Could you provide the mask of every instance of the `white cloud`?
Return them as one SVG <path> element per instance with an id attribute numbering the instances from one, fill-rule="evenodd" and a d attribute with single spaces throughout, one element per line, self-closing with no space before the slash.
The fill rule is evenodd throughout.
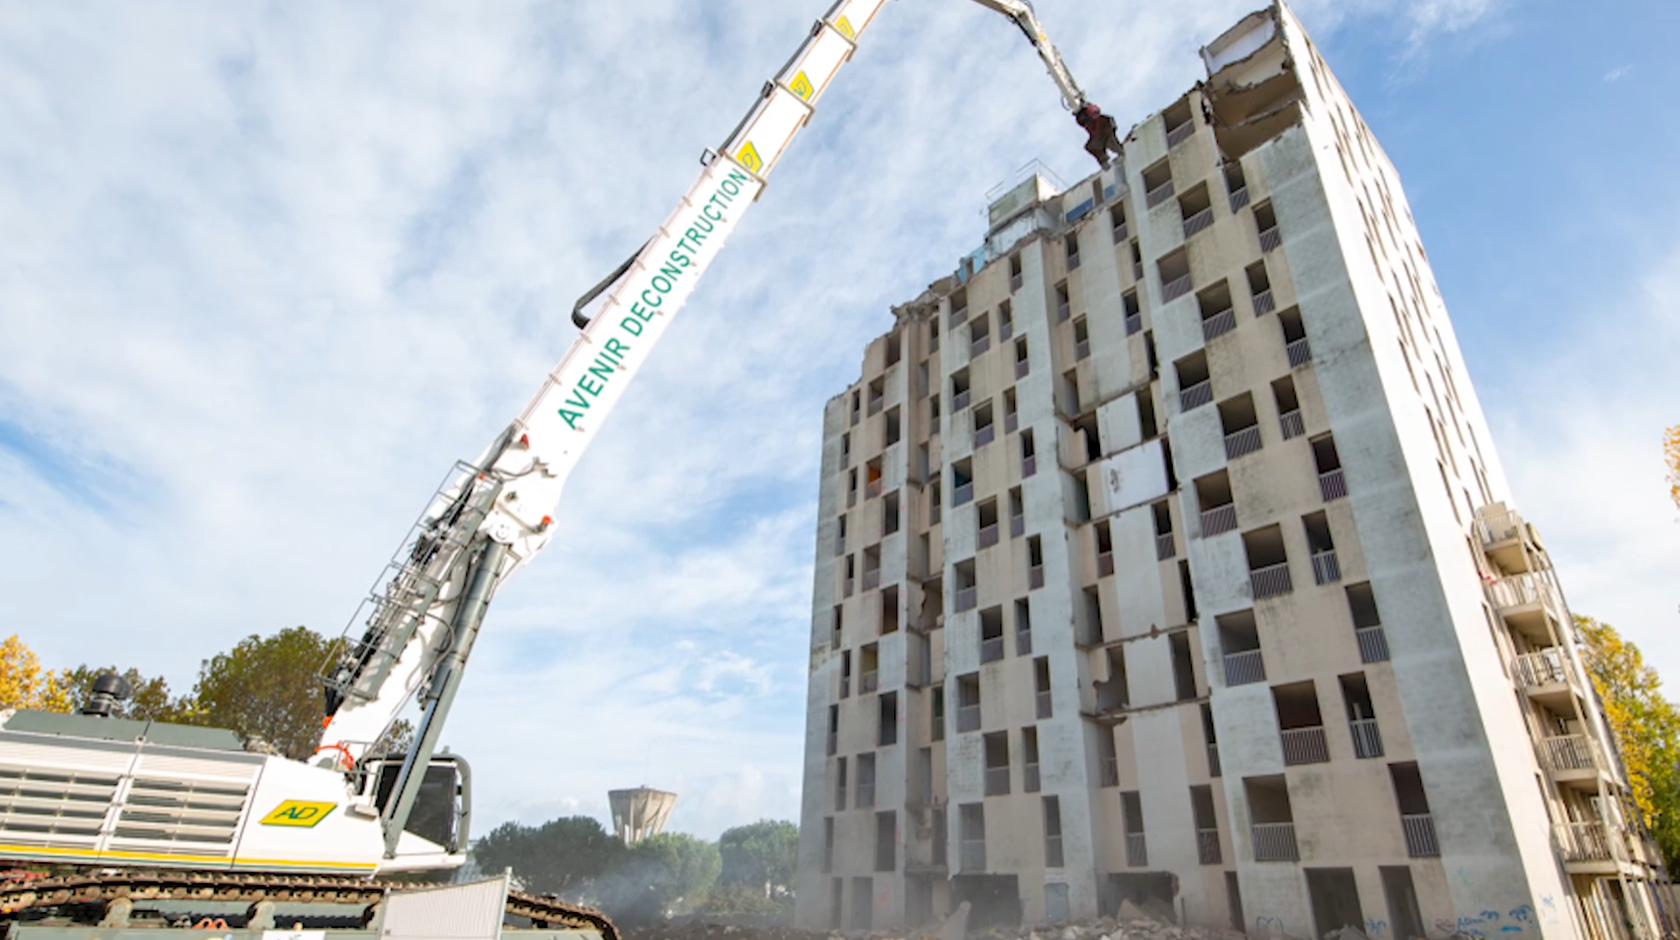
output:
<path id="1" fill-rule="evenodd" d="M 1634 65 L 1630 63 L 1612 69 L 1605 74 L 1602 80 L 1608 84 L 1614 84 L 1634 71 Z"/>
<path id="2" fill-rule="evenodd" d="M 367 7 L 153 4 L 141 7 L 28 6 L 0 19 L 0 424 L 0 542 L 13 548 L 0 574 L 15 629 L 52 664 L 116 660 L 189 686 L 198 662 L 244 635 L 299 623 L 336 633 L 454 458 L 473 456 L 518 408 L 571 339 L 570 302 L 646 237 L 788 52 L 820 8 L 755 0 Z M 1035 156 L 1074 180 L 1088 172 L 1078 133 L 1016 30 L 986 11 L 955 1 L 891 5 L 569 486 L 554 547 L 500 595 L 447 734 L 477 767 L 478 825 L 605 808 L 606 789 L 645 782 L 681 792 L 674 824 L 710 835 L 733 823 L 797 814 L 821 405 L 856 374 L 860 348 L 889 324 L 888 306 L 914 296 L 981 241 L 981 194 Z M 1125 123 L 1142 118 L 1200 78 L 1195 49 L 1256 4 L 1139 2 L 1094 21 L 1089 4 L 1044 0 L 1039 10 L 1088 90 Z M 1483 10 L 1382 1 L 1358 9 L 1393 24 L 1396 50 L 1417 32 L 1461 29 Z M 1310 29 L 1333 30 L 1355 15 L 1320 0 L 1300 4 Z"/>

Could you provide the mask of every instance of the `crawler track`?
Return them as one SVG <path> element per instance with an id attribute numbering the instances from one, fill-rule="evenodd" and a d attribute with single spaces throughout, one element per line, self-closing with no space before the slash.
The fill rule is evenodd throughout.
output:
<path id="1" fill-rule="evenodd" d="M 24 912 L 74 905 L 105 904 L 124 897 L 132 901 L 175 901 L 328 903 L 367 906 L 382 900 L 389 890 L 417 887 L 409 884 L 328 875 L 146 871 L 111 871 L 40 877 L 23 872 L 7 872 L 0 875 L 0 917 L 11 917 Z M 553 899 L 519 892 L 509 892 L 505 912 L 532 920 L 539 927 L 590 929 L 598 931 L 604 940 L 621 940 L 615 926 L 603 913 Z"/>

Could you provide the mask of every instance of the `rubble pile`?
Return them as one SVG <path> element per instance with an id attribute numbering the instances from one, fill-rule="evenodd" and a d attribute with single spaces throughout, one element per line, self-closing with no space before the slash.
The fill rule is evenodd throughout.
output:
<path id="1" fill-rule="evenodd" d="M 1122 905 L 1120 917 L 1051 926 L 1005 928 L 999 927 L 968 931 L 955 919 L 936 929 L 925 928 L 909 931 L 874 931 L 865 935 L 872 940 L 962 940 L 966 937 L 989 940 L 1245 940 L 1242 933 L 1222 928 L 1192 926 L 1182 927 L 1162 918 L 1163 911 L 1145 911 L 1128 904 Z M 739 926 L 689 921 L 671 921 L 660 925 L 625 930 L 626 940 L 845 940 L 865 934 L 827 933 L 805 931 L 786 926 Z"/>

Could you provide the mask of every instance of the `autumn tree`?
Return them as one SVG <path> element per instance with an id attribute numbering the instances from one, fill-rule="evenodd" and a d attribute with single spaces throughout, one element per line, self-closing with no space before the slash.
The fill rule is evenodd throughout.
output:
<path id="1" fill-rule="evenodd" d="M 70 700 L 62 676 L 42 668 L 36 654 L 15 634 L 0 643 L 0 708 L 26 709 L 63 712 L 70 710 Z"/>
<path id="2" fill-rule="evenodd" d="M 1583 662 L 1597 692 L 1626 769 L 1637 806 L 1649 824 L 1667 865 L 1672 871 L 1680 860 L 1680 722 L 1680 710 L 1660 694 L 1661 680 L 1655 669 L 1644 663 L 1641 651 L 1609 625 L 1578 615 L 1573 619 L 1581 645 Z"/>
<path id="3" fill-rule="evenodd" d="M 1668 474 L 1667 481 L 1670 487 L 1670 497 L 1680 507 L 1680 424 L 1665 431 L 1664 440 L 1664 459 Z"/>
<path id="4" fill-rule="evenodd" d="M 227 728 L 247 737 L 259 737 L 295 761 L 310 758 L 319 743 L 323 706 L 322 688 L 318 677 L 329 650 L 330 642 L 306 627 L 299 626 L 282 630 L 267 639 L 254 634 L 240 641 L 233 649 L 203 661 L 190 699 L 180 710 L 179 719 L 191 724 Z"/>

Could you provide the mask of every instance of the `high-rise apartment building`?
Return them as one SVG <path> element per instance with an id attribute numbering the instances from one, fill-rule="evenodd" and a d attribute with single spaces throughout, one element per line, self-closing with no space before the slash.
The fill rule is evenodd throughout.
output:
<path id="1" fill-rule="evenodd" d="M 802 926 L 862 930 L 928 923 L 966 899 L 977 922 L 1055 920 L 1114 911 L 1125 901 L 1196 923 L 1229 923 L 1263 935 L 1314 936 L 1351 924 L 1376 940 L 1453 936 L 1656 937 L 1672 904 L 1658 856 L 1630 807 L 1626 778 L 1574 646 L 1568 614 L 1545 548 L 1516 511 L 1395 171 L 1289 10 L 1280 5 L 1249 16 L 1202 51 L 1210 79 L 1131 130 L 1121 162 L 1062 192 L 1037 175 L 992 204 L 987 244 L 896 314 L 894 329 L 868 346 L 859 383 L 827 404 L 816 565 L 798 902 Z"/>

